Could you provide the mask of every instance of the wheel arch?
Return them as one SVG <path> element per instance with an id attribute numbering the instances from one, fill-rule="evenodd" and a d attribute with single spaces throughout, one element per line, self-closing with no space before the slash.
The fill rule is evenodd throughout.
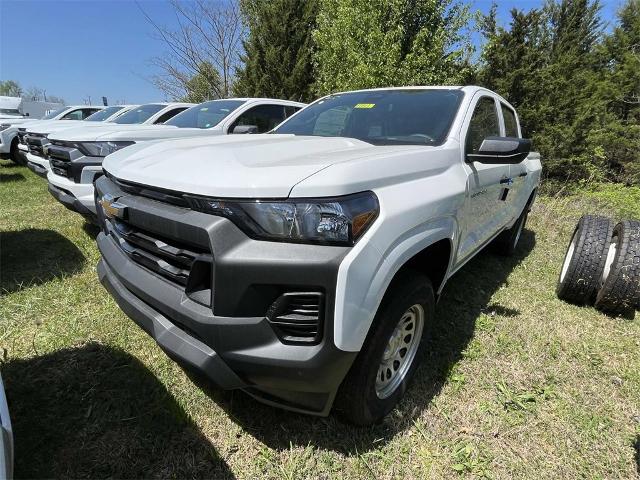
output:
<path id="1" fill-rule="evenodd" d="M 377 248 L 370 244 L 342 264 L 339 271 L 336 288 L 336 300 L 334 320 L 334 340 L 337 347 L 347 351 L 360 351 L 377 311 L 392 283 L 400 274 L 412 269 L 426 274 L 430 279 L 436 294 L 440 293 L 452 268 L 457 236 L 457 223 L 453 215 L 433 220 L 407 232 L 384 250 Z"/>

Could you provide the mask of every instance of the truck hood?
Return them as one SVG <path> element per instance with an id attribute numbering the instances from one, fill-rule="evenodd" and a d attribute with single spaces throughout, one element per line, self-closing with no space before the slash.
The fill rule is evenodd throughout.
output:
<path id="1" fill-rule="evenodd" d="M 81 128 L 67 129 L 49 137 L 56 140 L 73 141 L 139 141 L 154 140 L 166 138 L 202 136 L 209 136 L 222 133 L 213 129 L 184 128 L 180 128 L 170 125 L 141 125 L 137 124 L 129 125 L 123 125 L 111 123 L 97 127 L 93 127 L 89 129 Z"/>
<path id="2" fill-rule="evenodd" d="M 18 127 L 25 127 L 29 125 L 36 125 L 45 121 L 37 119 L 33 119 L 21 118 L 16 119 L 0 118 L 0 125 L 6 124 Z"/>
<path id="3" fill-rule="evenodd" d="M 86 128 L 104 128 L 107 124 L 104 122 L 73 120 L 59 120 L 55 121 L 47 121 L 44 123 L 38 123 L 27 130 L 29 131 L 41 134 L 48 134 L 64 130 Z"/>
<path id="4" fill-rule="evenodd" d="M 233 135 L 194 139 L 179 139 L 146 143 L 129 147 L 106 157 L 102 167 L 118 179 L 145 185 L 182 192 L 211 196 L 234 198 L 286 198 L 297 183 L 334 163 L 382 152 L 389 147 L 377 147 L 361 141 L 347 138 L 263 134 L 259 135 Z"/>

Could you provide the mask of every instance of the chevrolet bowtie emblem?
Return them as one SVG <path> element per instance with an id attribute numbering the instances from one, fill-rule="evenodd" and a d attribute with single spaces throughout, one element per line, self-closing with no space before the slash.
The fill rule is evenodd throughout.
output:
<path id="1" fill-rule="evenodd" d="M 122 204 L 117 202 L 117 197 L 109 194 L 104 194 L 99 202 L 101 206 L 106 217 L 111 218 L 118 218 L 123 219 L 126 210 L 126 206 Z"/>

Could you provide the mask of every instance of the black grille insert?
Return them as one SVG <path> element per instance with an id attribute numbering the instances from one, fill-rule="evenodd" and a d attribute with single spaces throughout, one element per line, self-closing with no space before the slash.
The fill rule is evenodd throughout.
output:
<path id="1" fill-rule="evenodd" d="M 321 341 L 324 312 L 324 294 L 320 292 L 289 292 L 280 296 L 271 306 L 266 316 L 267 319 L 283 342 L 287 343 L 308 344 L 314 344 Z"/>
<path id="2" fill-rule="evenodd" d="M 123 221 L 116 219 L 111 219 L 106 222 L 108 231 L 125 254 L 129 256 L 132 260 L 165 279 L 183 287 L 190 287 L 187 294 L 194 294 L 194 300 L 206 305 L 211 305 L 211 268 L 203 270 L 200 265 L 197 269 L 197 282 L 189 281 L 194 264 L 203 264 L 212 265 L 212 253 L 185 246 L 152 233 L 141 230 Z M 207 299 L 207 293 L 201 290 L 209 290 Z"/>

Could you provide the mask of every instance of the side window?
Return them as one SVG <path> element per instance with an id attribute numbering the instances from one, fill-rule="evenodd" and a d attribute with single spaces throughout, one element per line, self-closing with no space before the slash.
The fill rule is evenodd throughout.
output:
<path id="1" fill-rule="evenodd" d="M 289 106 L 285 106 L 285 118 L 287 118 L 289 117 L 301 109 L 301 107 Z"/>
<path id="2" fill-rule="evenodd" d="M 81 109 L 77 109 L 70 112 L 61 117 L 61 120 L 81 120 L 85 117 L 83 117 L 83 112 Z"/>
<path id="3" fill-rule="evenodd" d="M 501 109 L 504 121 L 505 127 L 505 136 L 510 137 L 518 137 L 518 130 L 515 112 L 504 104 L 501 104 Z"/>
<path id="4" fill-rule="evenodd" d="M 285 119 L 285 108 L 281 105 L 259 105 L 248 110 L 240 115 L 237 120 L 233 123 L 229 129 L 229 133 L 237 126 L 250 125 L 254 125 L 258 127 L 258 133 L 264 133 L 271 130 Z"/>
<path id="5" fill-rule="evenodd" d="M 469 124 L 466 140 L 465 150 L 467 154 L 472 153 L 477 153 L 484 139 L 490 136 L 500 136 L 500 131 L 498 115 L 493 98 L 487 97 L 482 97 L 477 103 Z"/>
<path id="6" fill-rule="evenodd" d="M 155 124 L 161 124 L 167 121 L 179 113 L 180 113 L 188 108 L 189 107 L 180 107 L 168 111 L 161 115 L 154 123 Z"/>
<path id="7" fill-rule="evenodd" d="M 81 119 L 83 120 L 94 113 L 95 113 L 101 109 L 97 109 L 87 108 L 86 109 L 82 109 L 81 114 L 82 112 L 82 117 Z"/>

